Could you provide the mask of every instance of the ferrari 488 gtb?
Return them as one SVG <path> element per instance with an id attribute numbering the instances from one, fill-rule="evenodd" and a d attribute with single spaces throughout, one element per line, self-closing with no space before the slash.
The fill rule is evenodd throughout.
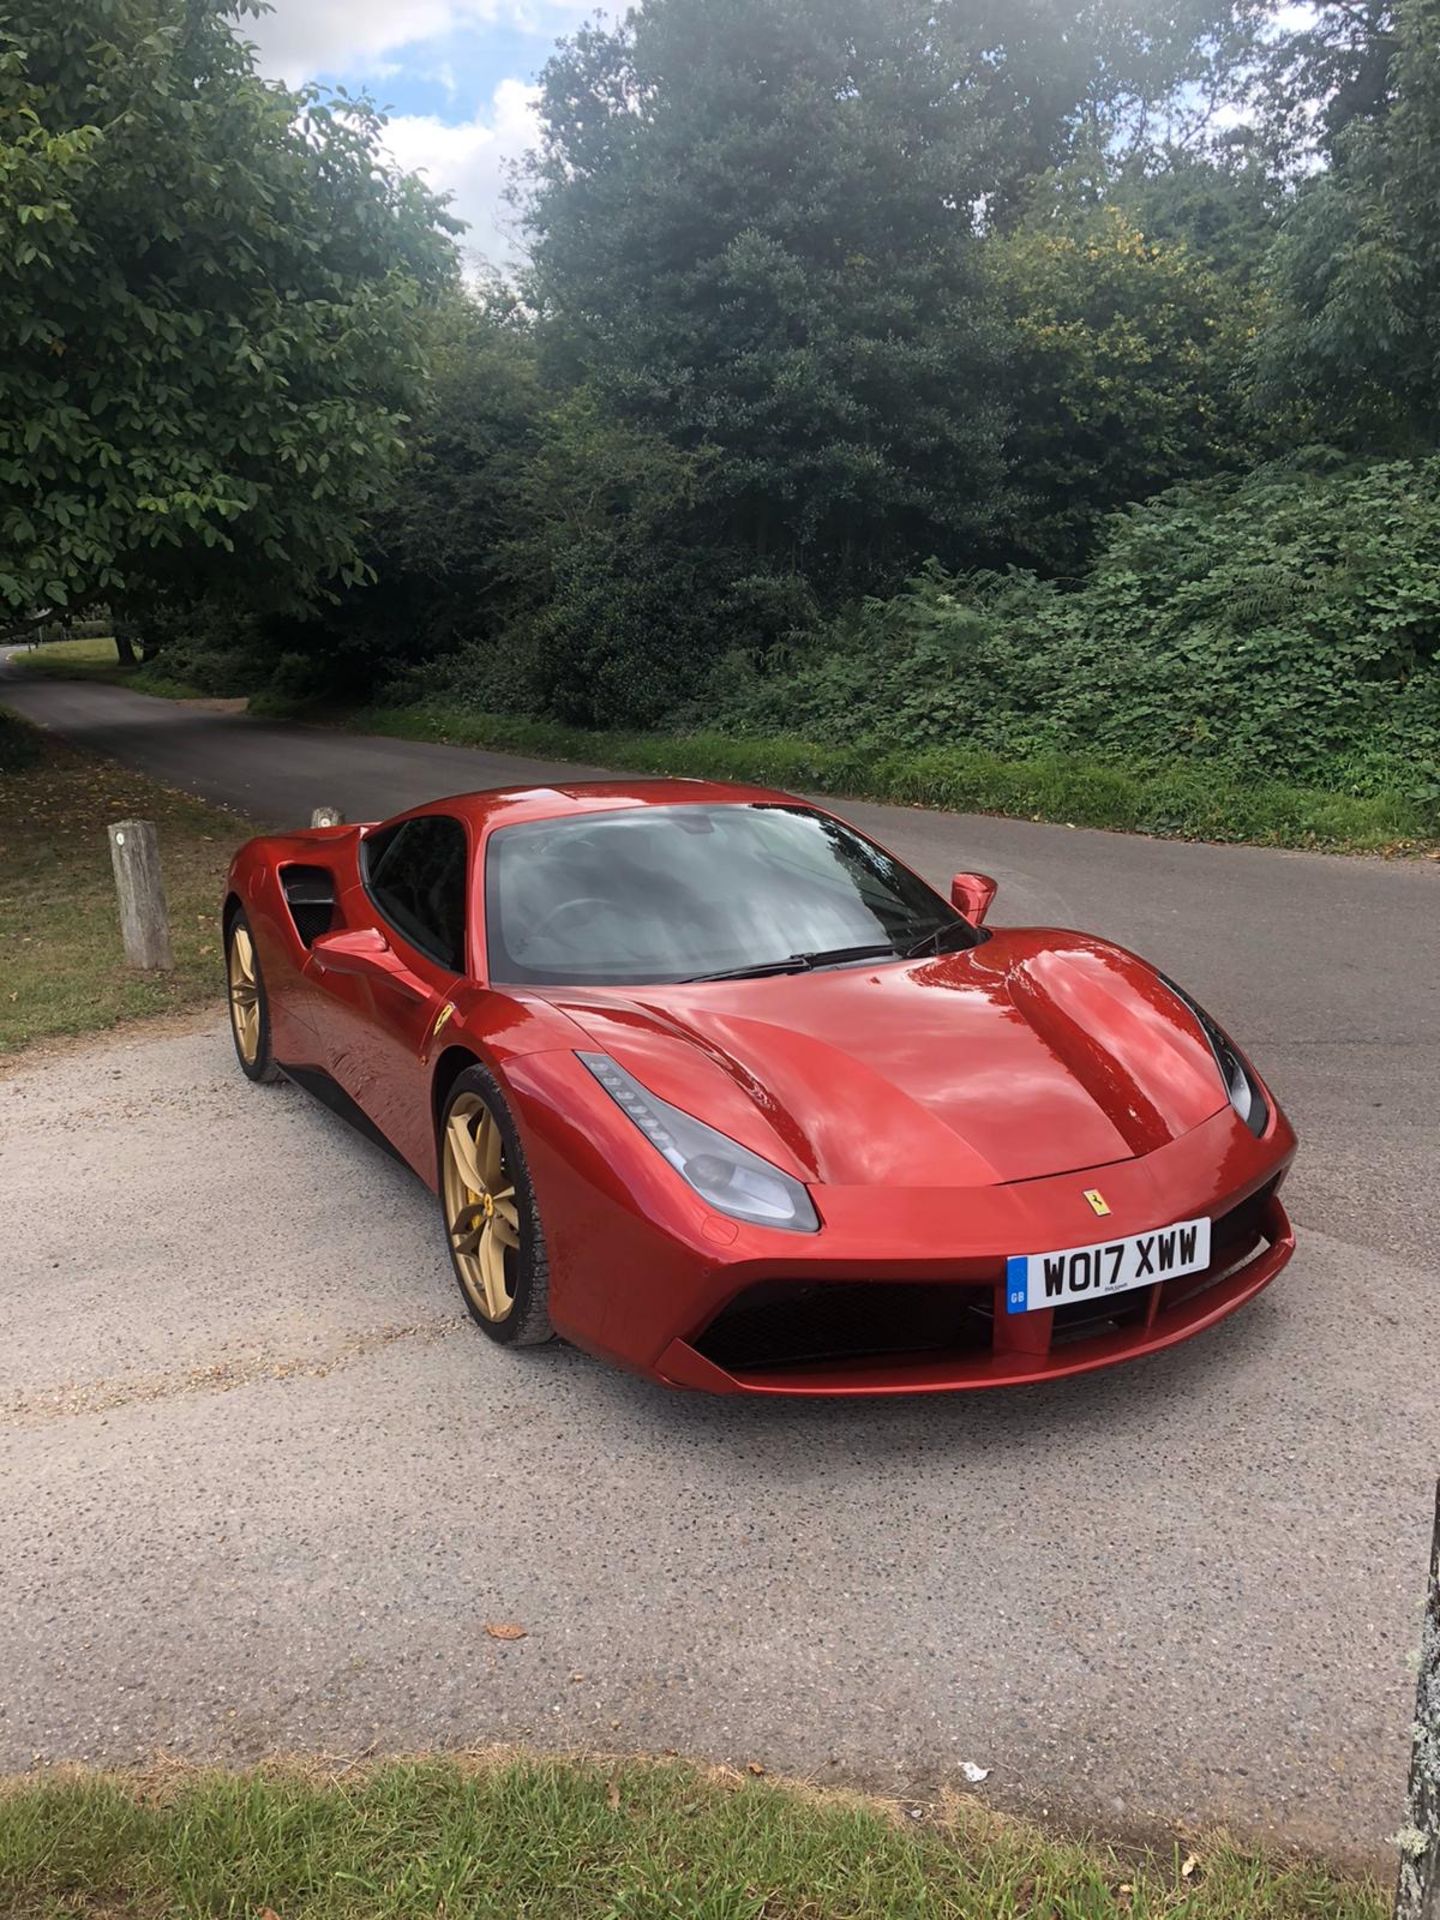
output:
<path id="1" fill-rule="evenodd" d="M 677 780 L 501 790 L 439 801 L 382 824 L 323 828 L 253 840 L 235 858 L 223 913 L 234 1045 L 252 1081 L 287 1075 L 375 1135 L 437 1191 L 451 1260 L 470 1313 L 495 1341 L 522 1346 L 554 1335 L 672 1385 L 757 1393 L 875 1393 L 999 1386 L 1092 1369 L 1164 1348 L 1211 1325 L 1259 1293 L 1290 1257 L 1294 1239 L 1278 1191 L 1296 1146 L 1292 1130 L 1247 1058 L 1184 990 L 1122 948 L 1074 931 L 983 926 L 995 885 L 981 875 L 957 875 L 948 902 L 893 856 L 830 813 L 775 791 Z"/>

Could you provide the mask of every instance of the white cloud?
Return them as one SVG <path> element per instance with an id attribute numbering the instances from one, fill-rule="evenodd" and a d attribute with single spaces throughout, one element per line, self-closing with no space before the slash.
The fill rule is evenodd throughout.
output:
<path id="1" fill-rule="evenodd" d="M 376 63 L 399 48 L 416 47 L 461 30 L 502 25 L 549 38 L 572 30 L 593 8 L 593 0 L 405 0 L 397 6 L 396 0 L 274 0 L 273 10 L 257 18 L 242 18 L 241 31 L 259 46 L 261 70 L 293 86 L 320 73 L 373 71 Z"/>
<path id="2" fill-rule="evenodd" d="M 506 166 L 535 142 L 537 89 L 513 78 L 500 82 L 489 104 L 468 121 L 452 125 L 432 116 L 396 116 L 386 128 L 386 142 L 397 161 L 408 170 L 422 172 L 431 186 L 453 193 L 452 211 L 470 225 L 460 244 L 470 266 L 486 263 L 502 268 L 521 251 L 520 237 L 513 230 L 513 217 L 502 199 Z"/>
<path id="3" fill-rule="evenodd" d="M 432 186 L 453 195 L 452 211 L 470 227 L 459 243 L 472 268 L 486 262 L 502 268 L 524 251 L 513 217 L 503 200 L 506 165 L 536 141 L 536 88 L 517 77 L 501 78 L 489 92 L 496 68 L 487 57 L 487 30 L 493 32 L 507 66 L 515 59 L 516 33 L 533 38 L 538 70 L 549 42 L 597 13 L 614 17 L 617 4 L 597 5 L 597 0 L 398 0 L 273 0 L 272 12 L 240 18 L 240 31 L 258 45 L 260 71 L 293 87 L 324 73 L 372 88 L 383 97 L 388 86 L 402 96 L 406 78 L 440 86 L 446 98 L 442 114 L 395 113 L 388 125 L 385 141 L 401 166 L 423 173 Z"/>

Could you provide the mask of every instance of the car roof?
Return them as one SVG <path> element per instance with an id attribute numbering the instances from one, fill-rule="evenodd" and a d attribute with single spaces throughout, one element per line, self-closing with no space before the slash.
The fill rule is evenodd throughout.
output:
<path id="1" fill-rule="evenodd" d="M 579 780 L 549 785 L 514 786 L 462 793 L 425 803 L 385 822 L 437 813 L 465 819 L 481 832 L 521 822 L 637 808 L 688 805 L 805 804 L 789 793 L 759 786 L 676 777 L 658 777 L 621 780 Z"/>

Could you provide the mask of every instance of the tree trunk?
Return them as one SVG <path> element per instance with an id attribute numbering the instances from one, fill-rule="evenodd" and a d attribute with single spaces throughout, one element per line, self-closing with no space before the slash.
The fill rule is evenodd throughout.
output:
<path id="1" fill-rule="evenodd" d="M 135 643 L 135 632 L 132 622 L 117 617 L 114 621 L 114 636 L 119 663 L 128 666 L 139 665 L 139 660 Z"/>
<path id="2" fill-rule="evenodd" d="M 1422 1632 L 1421 1659 L 1417 1689 L 1407 1819 L 1399 1838 L 1401 1857 L 1395 1907 L 1395 1920 L 1440 1920 L 1440 1489 L 1437 1485 L 1436 1514 Z"/>

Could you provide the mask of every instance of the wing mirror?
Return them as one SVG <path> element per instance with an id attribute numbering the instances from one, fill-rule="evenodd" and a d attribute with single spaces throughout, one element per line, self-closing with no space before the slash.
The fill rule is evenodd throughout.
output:
<path id="1" fill-rule="evenodd" d="M 997 891 L 997 881 L 990 876 L 977 873 L 958 873 L 952 879 L 950 896 L 953 906 L 975 926 L 983 924 Z"/>

